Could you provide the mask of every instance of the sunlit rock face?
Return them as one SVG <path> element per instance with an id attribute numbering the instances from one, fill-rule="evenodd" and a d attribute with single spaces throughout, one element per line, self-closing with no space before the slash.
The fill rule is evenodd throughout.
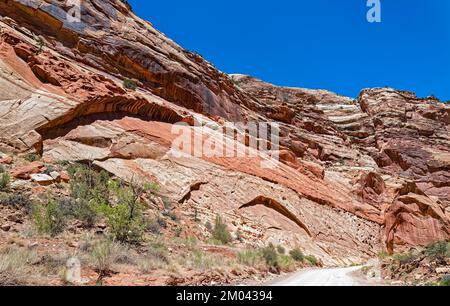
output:
<path id="1" fill-rule="evenodd" d="M 364 90 L 356 100 L 323 90 L 277 87 L 244 75 L 225 75 L 199 56 L 186 51 L 135 15 L 120 1 L 82 0 L 81 22 L 68 22 L 66 12 L 72 9 L 60 1 L 0 1 L 1 29 L 0 62 L 0 151 L 19 152 L 38 151 L 46 162 L 94 160 L 95 165 L 125 180 L 157 181 L 162 192 L 189 219 L 195 212 L 200 223 L 191 233 L 202 237 L 207 230 L 203 225 L 221 213 L 234 232 L 239 231 L 245 242 L 261 246 L 271 242 L 304 249 L 308 253 L 314 254 L 327 264 L 350 264 L 375 255 L 381 250 L 397 251 L 410 246 L 423 245 L 449 237 L 450 169 L 450 107 L 433 99 L 418 99 L 413 94 L 386 88 Z M 198 124 L 222 127 L 231 122 L 277 122 L 280 132 L 280 146 L 268 154 L 242 157 L 173 154 L 174 125 L 184 121 L 183 131 L 197 131 Z M 136 91 L 123 88 L 124 79 L 134 80 Z M 274 167 L 270 169 L 260 166 L 263 159 L 273 159 Z M 208 132 L 209 137 L 222 139 L 217 130 Z M 238 139 L 230 138 L 230 142 L 238 146 Z"/>

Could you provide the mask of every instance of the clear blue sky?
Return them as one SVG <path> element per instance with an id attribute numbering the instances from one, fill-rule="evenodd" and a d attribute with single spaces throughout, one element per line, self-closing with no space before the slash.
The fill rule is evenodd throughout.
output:
<path id="1" fill-rule="evenodd" d="M 185 48 L 198 52 L 224 72 L 249 74 L 278 85 L 328 89 L 344 95 L 356 97 L 362 88 L 387 86 L 414 91 L 420 96 L 434 95 L 443 100 L 450 100 L 450 0 L 382 0 L 382 23 L 371 24 L 366 21 L 367 0 L 229 0 L 225 1 L 199 0 L 180 0 L 164 1 L 130 0 L 135 12 L 152 23 L 162 32 Z"/>

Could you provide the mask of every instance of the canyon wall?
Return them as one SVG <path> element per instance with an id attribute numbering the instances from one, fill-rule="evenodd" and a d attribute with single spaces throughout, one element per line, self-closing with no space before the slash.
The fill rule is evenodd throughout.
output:
<path id="1" fill-rule="evenodd" d="M 261 246 L 271 242 L 300 248 L 319 257 L 327 265 L 349 264 L 374 256 L 382 250 L 398 251 L 411 246 L 419 246 L 450 237 L 450 107 L 432 98 L 420 99 L 411 93 L 385 88 L 363 90 L 357 100 L 323 90 L 277 87 L 245 75 L 225 75 L 199 56 L 183 49 L 136 15 L 120 0 L 82 0 L 81 23 L 67 23 L 65 12 L 69 10 L 62 1 L 31 0 L 27 1 L 0 0 L 0 151 L 19 154 L 36 150 L 46 162 L 93 160 L 95 165 L 125 180 L 156 181 L 161 187 L 161 194 L 188 219 L 195 213 L 200 221 L 191 234 L 201 236 L 207 231 L 205 224 L 221 214 L 234 232 L 238 232 L 247 243 Z M 204 125 L 221 127 L 231 122 L 277 122 L 280 127 L 280 148 L 272 148 L 280 159 L 275 161 L 268 153 L 249 157 L 219 157 L 173 154 L 174 125 L 183 121 L 182 131 L 191 132 Z M 137 90 L 125 89 L 122 83 L 129 79 L 136 84 Z M 269 160 L 276 165 L 271 169 L 261 167 L 261 160 Z M 220 139 L 222 134 L 211 128 L 208 135 Z"/>

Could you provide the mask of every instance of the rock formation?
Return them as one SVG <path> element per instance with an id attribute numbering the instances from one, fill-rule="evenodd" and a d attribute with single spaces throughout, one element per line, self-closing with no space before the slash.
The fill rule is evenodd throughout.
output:
<path id="1" fill-rule="evenodd" d="M 5 153 L 38 152 L 48 162 L 94 160 L 94 164 L 125 180 L 156 181 L 161 187 L 161 193 L 177 205 L 187 218 L 195 211 L 201 221 L 200 228 L 220 212 L 233 230 L 241 233 L 246 242 L 261 246 L 271 241 L 305 249 L 330 265 L 347 264 L 376 255 L 380 250 L 397 251 L 409 246 L 424 245 L 450 237 L 450 107 L 433 98 L 419 99 L 414 94 L 388 88 L 363 90 L 357 100 L 322 90 L 276 87 L 248 76 L 224 74 L 197 55 L 183 49 L 136 15 L 120 0 L 83 0 L 81 22 L 71 23 L 66 20 L 66 13 L 70 8 L 61 1 L 41 0 L 0 0 L 0 150 Z M 215 157 L 173 154 L 174 123 L 185 122 L 180 129 L 190 131 L 197 129 L 194 125 L 223 127 L 228 122 L 248 122 L 252 121 L 277 122 L 280 126 L 279 161 L 273 160 L 276 167 L 267 169 L 260 166 L 260 159 L 272 160 L 269 154 L 250 157 Z M 13 172 L 26 179 L 42 165 L 35 163 Z M 136 92 L 123 87 L 124 80 L 132 80 L 137 86 Z M 209 136 L 218 138 L 221 134 L 210 128 Z"/>

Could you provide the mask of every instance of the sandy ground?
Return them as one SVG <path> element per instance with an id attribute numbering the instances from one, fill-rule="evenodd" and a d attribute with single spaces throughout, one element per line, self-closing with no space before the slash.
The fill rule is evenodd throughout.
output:
<path id="1" fill-rule="evenodd" d="M 269 286 L 365 286 L 380 285 L 378 284 L 369 282 L 358 275 L 361 267 L 351 267 L 349 268 L 314 269 L 303 270 L 282 278 L 273 280 L 265 284 Z"/>

